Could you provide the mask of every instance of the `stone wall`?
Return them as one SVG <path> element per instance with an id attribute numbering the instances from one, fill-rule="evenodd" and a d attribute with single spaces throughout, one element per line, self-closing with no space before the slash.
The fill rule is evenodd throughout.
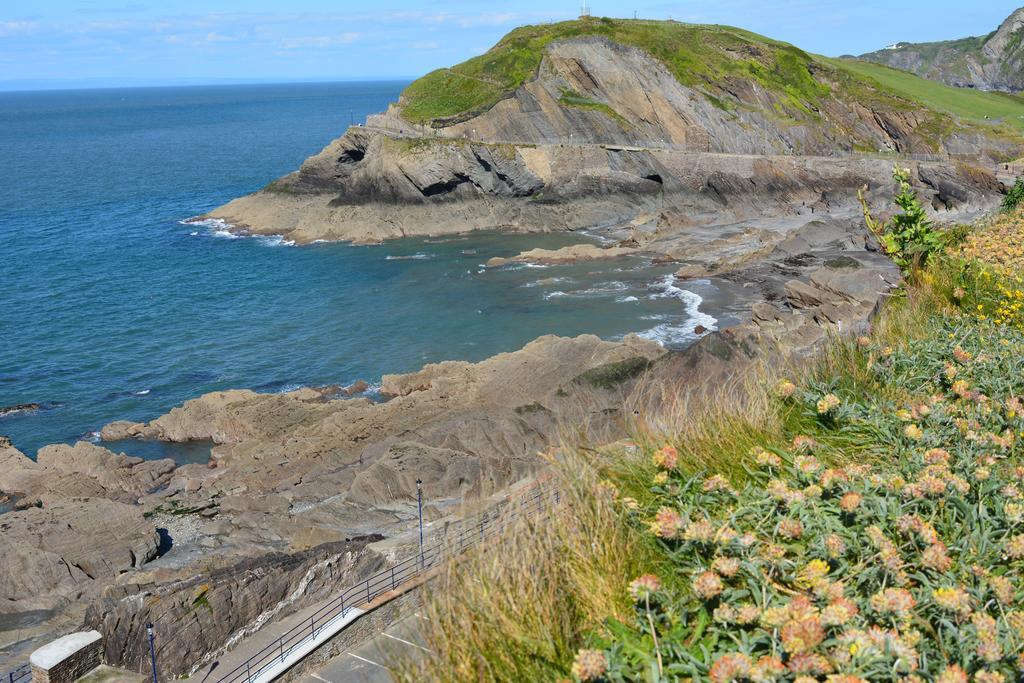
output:
<path id="1" fill-rule="evenodd" d="M 95 630 L 67 635 L 33 652 L 30 658 L 33 683 L 73 683 L 98 667 L 103 663 L 103 640 L 101 634 Z"/>

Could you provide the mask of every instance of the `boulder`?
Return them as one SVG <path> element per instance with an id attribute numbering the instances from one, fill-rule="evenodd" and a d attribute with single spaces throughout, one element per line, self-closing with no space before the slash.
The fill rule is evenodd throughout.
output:
<path id="1" fill-rule="evenodd" d="M 68 592 L 91 580 L 110 579 L 123 572 L 140 567 L 158 554 L 159 537 L 153 525 L 145 519 L 139 508 L 103 499 L 44 499 L 42 508 L 31 508 L 8 513 L 0 517 L 0 555 L 4 560 L 0 565 L 0 599 L 15 602 L 33 599 L 55 591 Z"/>
<path id="2" fill-rule="evenodd" d="M 167 459 L 152 461 L 117 454 L 87 442 L 78 442 L 72 446 L 63 444 L 47 446 L 39 450 L 35 463 L 10 446 L 0 449 L 0 492 L 19 495 L 19 506 L 35 505 L 43 496 L 59 498 L 105 498 L 126 503 L 134 503 L 151 491 L 168 483 L 175 468 L 173 460 Z"/>
<path id="3" fill-rule="evenodd" d="M 495 257 L 488 260 L 486 266 L 491 267 L 500 266 L 516 262 L 522 262 L 542 264 L 561 264 L 615 258 L 631 255 L 639 252 L 637 248 L 620 246 L 614 247 L 603 247 L 592 244 L 578 244 L 551 250 L 538 248 L 522 252 L 516 256 L 508 258 Z"/>

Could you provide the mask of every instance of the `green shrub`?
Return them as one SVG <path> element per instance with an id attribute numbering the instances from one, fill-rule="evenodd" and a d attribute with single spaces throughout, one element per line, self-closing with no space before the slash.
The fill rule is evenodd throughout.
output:
<path id="1" fill-rule="evenodd" d="M 1009 212 L 1015 210 L 1024 199 L 1024 178 L 1017 178 L 1014 185 L 1002 200 L 1002 211 Z"/>
<path id="2" fill-rule="evenodd" d="M 931 258 L 942 250 L 945 244 L 941 231 L 937 230 L 928 219 L 926 213 L 910 183 L 910 171 L 895 164 L 892 175 L 898 186 L 898 191 L 893 201 L 902 210 L 887 222 L 878 222 L 873 219 L 861 192 L 861 200 L 867 226 L 878 238 L 886 252 L 906 274 L 918 267 L 926 266 Z"/>

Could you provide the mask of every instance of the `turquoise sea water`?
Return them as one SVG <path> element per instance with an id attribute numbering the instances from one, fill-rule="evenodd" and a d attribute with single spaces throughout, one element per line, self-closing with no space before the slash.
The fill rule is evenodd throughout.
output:
<path id="1" fill-rule="evenodd" d="M 383 373 L 413 371 L 426 363 L 449 359 L 475 360 L 519 348 L 538 335 L 594 333 L 612 339 L 636 330 L 678 346 L 693 340 L 693 325 L 711 321 L 695 312 L 698 296 L 714 300 L 716 289 L 702 282 L 681 290 L 670 283 L 670 268 L 650 270 L 637 260 L 555 267 L 481 268 L 487 258 L 593 239 L 584 235 L 476 235 L 444 239 L 409 239 L 372 247 L 331 244 L 291 247 L 274 238 L 231 238 L 210 227 L 182 222 L 289 172 L 332 139 L 397 97 L 403 83 L 343 83 L 10 93 L 0 96 L 0 405 L 42 403 L 41 410 L 0 417 L 0 431 L 31 455 L 43 444 L 81 439 L 115 419 L 149 420 L 201 393 L 226 387 L 278 391 L 299 386 L 378 380 Z M 124 444 L 122 449 L 145 456 L 169 453 L 182 460 L 196 457 L 197 449 Z"/>

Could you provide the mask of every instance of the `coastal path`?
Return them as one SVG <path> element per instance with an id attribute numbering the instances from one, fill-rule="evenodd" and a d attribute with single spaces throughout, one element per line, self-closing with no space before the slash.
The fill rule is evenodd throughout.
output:
<path id="1" fill-rule="evenodd" d="M 190 677 L 203 683 L 269 683 L 302 662 L 323 646 L 357 624 L 363 617 L 415 590 L 435 575 L 444 565 L 472 548 L 482 546 L 502 536 L 517 519 L 536 515 L 559 502 L 559 492 L 544 482 L 534 482 L 505 497 L 496 504 L 475 516 L 448 524 L 440 538 L 432 539 L 403 559 L 373 575 L 343 589 L 331 598 L 314 604 L 287 617 L 268 623 L 229 651 L 198 668 Z M 378 666 L 368 670 L 377 672 L 383 665 L 367 656 L 351 651 L 344 653 L 351 667 L 356 662 Z M 409 545 L 409 537 L 415 530 L 389 542 Z M 412 639 L 395 636 L 408 643 L 414 643 Z M 331 667 L 344 666 L 340 663 L 331 663 Z"/>

